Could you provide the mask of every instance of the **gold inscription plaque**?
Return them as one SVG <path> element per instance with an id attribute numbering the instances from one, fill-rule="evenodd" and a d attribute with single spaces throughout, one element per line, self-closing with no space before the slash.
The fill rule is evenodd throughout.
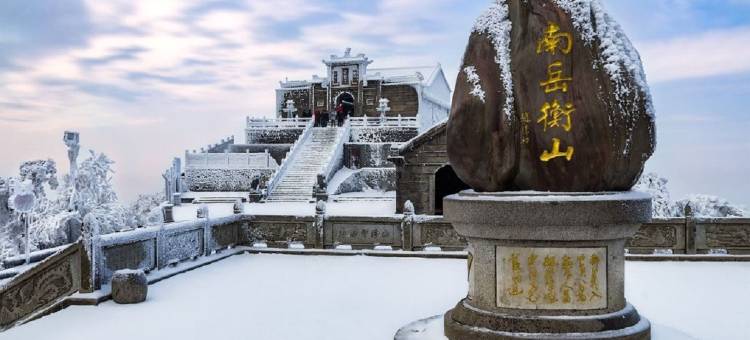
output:
<path id="1" fill-rule="evenodd" d="M 497 304 L 500 308 L 566 310 L 571 309 L 586 310 L 603 309 L 607 307 L 607 282 L 606 278 L 607 254 L 606 248 L 539 248 L 497 247 Z"/>

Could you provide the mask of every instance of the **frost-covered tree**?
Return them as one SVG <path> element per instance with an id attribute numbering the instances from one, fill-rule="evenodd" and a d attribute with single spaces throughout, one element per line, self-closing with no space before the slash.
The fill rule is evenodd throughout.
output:
<path id="1" fill-rule="evenodd" d="M 665 218 L 678 216 L 682 213 L 680 208 L 671 200 L 670 193 L 667 187 L 668 180 L 655 173 L 647 173 L 642 176 L 634 187 L 633 190 L 644 192 L 650 194 L 652 197 L 652 213 L 654 217 L 658 217 Z"/>
<path id="2" fill-rule="evenodd" d="M 47 196 L 44 189 L 44 184 L 48 184 L 51 189 L 56 190 L 59 184 L 57 177 L 57 172 L 56 163 L 51 158 L 46 160 L 39 160 L 27 161 L 21 164 L 19 168 L 19 177 L 20 181 L 30 180 L 34 187 L 34 193 L 39 198 Z"/>
<path id="3" fill-rule="evenodd" d="M 155 194 L 139 195 L 135 202 L 131 204 L 130 209 L 134 216 L 136 225 L 139 226 L 144 226 L 157 224 L 163 221 L 163 218 L 161 210 L 161 206 L 164 202 L 164 193 L 153 193 Z"/>
<path id="4" fill-rule="evenodd" d="M 694 216 L 701 217 L 741 217 L 746 215 L 744 209 L 720 197 L 708 195 L 698 195 L 694 194 L 685 199 L 675 202 L 681 212 L 685 211 L 685 207 L 689 205 Z"/>
<path id="5" fill-rule="evenodd" d="M 2 226 L 9 221 L 11 216 L 11 212 L 8 205 L 8 201 L 10 197 L 10 183 L 9 179 L 1 178 L 0 176 L 0 226 Z"/>
<path id="6" fill-rule="evenodd" d="M 727 200 L 719 197 L 707 195 L 698 195 L 694 194 L 685 199 L 677 201 L 672 200 L 667 186 L 668 180 L 655 173 L 649 173 L 643 175 L 639 180 L 633 190 L 645 192 L 651 194 L 653 207 L 653 216 L 662 218 L 677 217 L 685 217 L 685 209 L 688 204 L 690 206 L 693 216 L 700 217 L 741 217 L 748 213 L 742 208 L 733 204 Z"/>

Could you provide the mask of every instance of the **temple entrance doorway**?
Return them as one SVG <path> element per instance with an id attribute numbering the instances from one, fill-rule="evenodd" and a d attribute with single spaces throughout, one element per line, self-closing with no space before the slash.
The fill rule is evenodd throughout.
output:
<path id="1" fill-rule="evenodd" d="M 343 92 L 337 97 L 336 102 L 336 107 L 342 105 L 345 114 L 349 116 L 353 116 L 355 109 L 355 100 L 351 93 Z"/>
<path id="2" fill-rule="evenodd" d="M 450 195 L 455 194 L 463 190 L 469 189 L 469 186 L 462 181 L 456 174 L 450 165 L 445 165 L 436 171 L 434 180 L 435 186 L 434 191 L 435 195 L 434 200 L 434 215 L 443 215 L 443 198 Z"/>

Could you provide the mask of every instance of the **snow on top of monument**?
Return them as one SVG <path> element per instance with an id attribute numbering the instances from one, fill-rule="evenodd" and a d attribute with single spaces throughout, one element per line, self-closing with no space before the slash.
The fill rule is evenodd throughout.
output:
<path id="1" fill-rule="evenodd" d="M 580 33 L 583 41 L 589 45 L 598 40 L 604 68 L 616 86 L 616 96 L 622 96 L 629 95 L 631 90 L 627 86 L 626 78 L 631 78 L 638 85 L 645 96 L 647 113 L 654 118 L 655 113 L 649 88 L 639 53 L 637 51 L 618 23 L 608 14 L 599 0 L 554 0 L 556 4 L 569 14 L 574 25 Z M 625 107 L 623 112 L 628 112 Z"/>
<path id="2" fill-rule="evenodd" d="M 486 94 L 481 85 L 481 80 L 479 76 L 476 72 L 476 66 L 468 66 L 464 68 L 464 73 L 466 74 L 468 82 L 473 85 L 473 89 L 469 92 L 474 96 L 479 99 L 485 104 L 485 96 Z"/>
<path id="3" fill-rule="evenodd" d="M 489 9 L 477 19 L 473 28 L 473 32 L 481 34 L 488 34 L 493 42 L 496 52 L 495 61 L 499 66 L 505 92 L 506 100 L 503 110 L 509 122 L 513 118 L 514 108 L 513 82 L 511 70 L 511 47 L 510 49 L 512 24 L 508 15 L 508 6 L 503 0 L 498 0 L 489 7 Z"/>

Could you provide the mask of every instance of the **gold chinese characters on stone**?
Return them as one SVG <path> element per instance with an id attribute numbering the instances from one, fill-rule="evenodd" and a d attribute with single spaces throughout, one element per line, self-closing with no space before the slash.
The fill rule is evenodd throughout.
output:
<path id="1" fill-rule="evenodd" d="M 574 309 L 585 310 L 602 309 L 607 307 L 607 286 L 606 275 L 607 255 L 606 248 L 533 248 L 497 247 L 497 305 L 502 308 L 563 310 Z"/>

